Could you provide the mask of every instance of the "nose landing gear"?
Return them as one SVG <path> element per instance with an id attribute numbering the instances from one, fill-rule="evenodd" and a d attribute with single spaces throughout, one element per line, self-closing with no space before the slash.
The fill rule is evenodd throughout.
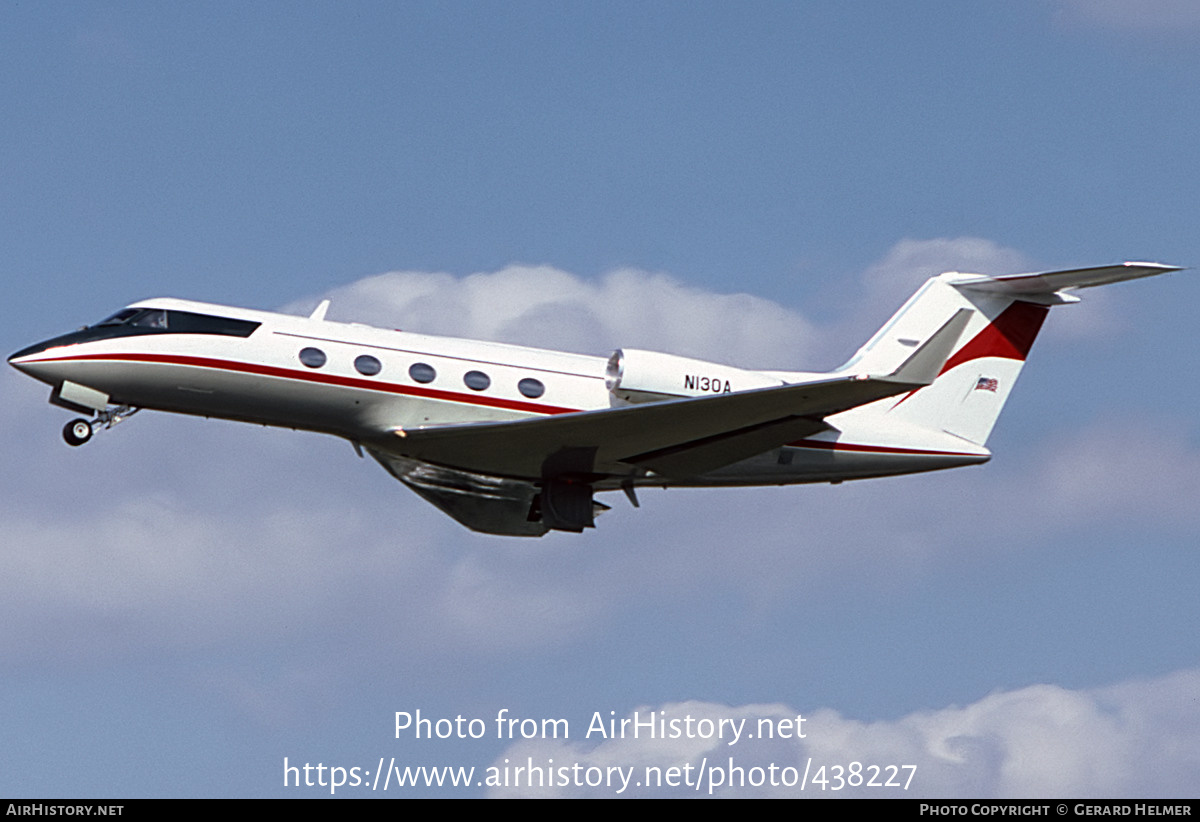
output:
<path id="1" fill-rule="evenodd" d="M 136 413 L 140 409 L 130 406 L 117 406 L 99 413 L 93 420 L 78 418 L 67 423 L 63 428 L 62 435 L 65 441 L 72 446 L 79 446 L 89 441 L 96 432 L 102 429 L 110 428 Z"/>

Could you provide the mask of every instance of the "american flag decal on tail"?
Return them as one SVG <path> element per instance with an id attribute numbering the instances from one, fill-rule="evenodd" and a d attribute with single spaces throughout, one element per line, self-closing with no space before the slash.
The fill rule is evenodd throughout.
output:
<path id="1" fill-rule="evenodd" d="M 998 389 L 998 380 L 994 378 L 980 376 L 975 386 L 975 390 L 986 390 L 995 393 Z"/>

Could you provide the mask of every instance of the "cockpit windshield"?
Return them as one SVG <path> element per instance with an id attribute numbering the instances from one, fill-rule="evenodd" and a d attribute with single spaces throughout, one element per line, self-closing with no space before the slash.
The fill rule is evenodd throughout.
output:
<path id="1" fill-rule="evenodd" d="M 165 332 L 207 334 L 248 337 L 261 323 L 177 310 L 132 307 L 123 309 L 98 323 L 91 328 L 116 327 L 126 327 L 132 329 L 146 329 L 142 333 Z M 140 333 L 131 331 L 126 333 Z"/>
<path id="2" fill-rule="evenodd" d="M 118 312 L 97 323 L 93 327 L 116 325 L 122 325 L 141 310 L 133 308 L 125 308 Z"/>
<path id="3" fill-rule="evenodd" d="M 127 308 L 96 324 L 100 326 L 108 326 L 127 325 L 142 328 L 168 329 L 168 315 L 165 310 L 144 308 L 145 309 Z"/>

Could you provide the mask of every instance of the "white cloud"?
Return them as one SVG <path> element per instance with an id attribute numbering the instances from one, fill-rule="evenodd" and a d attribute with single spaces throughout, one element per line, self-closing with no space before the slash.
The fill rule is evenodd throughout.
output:
<path id="1" fill-rule="evenodd" d="M 251 648 L 302 632 L 308 642 L 345 634 L 347 647 L 371 644 L 425 654 L 424 645 L 500 652 L 514 644 L 536 646 L 568 636 L 593 617 L 597 604 L 565 562 L 561 544 L 507 541 L 473 536 L 410 493 L 369 461 L 358 462 L 348 447 L 312 436 L 183 420 L 134 420 L 90 442 L 103 448 L 90 454 L 51 440 L 44 445 L 76 459 L 75 467 L 52 452 L 53 473 L 88 500 L 78 507 L 61 505 L 71 494 L 42 497 L 10 479 L 0 510 L 0 532 L 5 535 L 0 565 L 0 650 L 8 659 L 119 658 L 155 647 L 172 656 L 218 643 L 230 649 Z M 53 485 L 37 465 L 24 473 L 33 488 Z M 88 472 L 103 466 L 89 492 L 80 465 Z M 190 433 L 181 444 L 177 432 Z"/>
<path id="2" fill-rule="evenodd" d="M 838 295 L 845 317 L 831 326 L 821 327 L 796 310 L 747 294 L 716 294 L 689 287 L 668 275 L 622 268 L 591 281 L 552 267 L 512 265 L 495 272 L 482 272 L 459 278 L 446 273 L 392 272 L 370 277 L 320 295 L 332 299 L 329 318 L 442 335 L 471 337 L 605 356 L 617 347 L 648 348 L 753 368 L 805 370 L 837 356 L 846 357 L 884 322 L 925 279 L 949 270 L 989 274 L 1014 273 L 1036 269 L 1024 254 L 982 238 L 903 239 Z M 286 310 L 306 314 L 318 298 L 291 303 Z"/>
<path id="3" fill-rule="evenodd" d="M 1195 527 L 1200 521 L 1200 457 L 1188 429 L 1178 420 L 1144 416 L 1139 418 L 1117 418 L 1107 417 L 1053 444 L 1038 474 L 1036 498 L 1057 507 L 1070 522 L 1115 522 L 1132 518 L 1151 520 L 1161 524 Z"/>
<path id="4" fill-rule="evenodd" d="M 1200 758 L 1200 671 L 1188 670 L 1155 679 L 1090 690 L 1071 690 L 1047 684 L 994 693 L 968 705 L 912 713 L 895 720 L 860 722 L 830 709 L 810 709 L 779 705 L 730 706 L 698 702 L 667 703 L 636 708 L 637 720 L 677 720 L 665 729 L 679 738 L 648 738 L 644 725 L 637 738 L 585 737 L 586 723 L 572 728 L 572 740 L 528 740 L 511 745 L 492 764 L 499 768 L 531 765 L 571 769 L 566 774 L 615 774 L 617 766 L 633 776 L 625 796 L 738 796 L 1055 798 L 1060 797 L 1176 797 L 1193 795 Z M 613 796 L 616 790 L 607 784 L 591 787 L 513 787 L 492 789 L 491 796 Z M 915 765 L 909 789 L 846 784 L 834 792 L 839 777 L 849 779 L 851 763 L 861 763 L 864 780 L 904 782 Z M 672 767 L 692 776 L 693 786 L 655 787 L 653 776 Z M 732 728 L 742 721 L 742 737 L 732 745 Z M 723 739 L 710 733 L 727 719 Z M 806 771 L 811 779 L 803 792 L 798 785 Z M 827 784 L 813 783 L 823 766 Z M 799 729 L 805 738 L 778 738 Z M 777 738 L 765 738 L 767 729 L 773 728 Z"/>
<path id="5" fill-rule="evenodd" d="M 1114 0 L 1059 0 L 1059 17 L 1067 23 L 1100 27 L 1120 32 L 1178 34 L 1200 30 L 1200 5 L 1191 0 Z"/>
<path id="6" fill-rule="evenodd" d="M 881 261 L 870 266 L 863 274 L 862 279 L 866 292 L 864 303 L 870 310 L 894 311 L 926 279 L 948 271 L 989 275 L 1018 273 L 1031 270 L 1031 264 L 1025 255 L 1013 249 L 1006 248 L 990 240 L 972 237 L 923 239 L 904 239 L 895 244 Z"/>
<path id="7" fill-rule="evenodd" d="M 617 347 L 669 349 L 673 353 L 760 368 L 798 367 L 815 338 L 812 326 L 803 316 L 769 301 L 746 294 L 715 294 L 688 287 L 668 275 L 622 269 L 590 281 L 548 266 L 532 267 L 513 265 L 496 272 L 478 273 L 463 278 L 425 272 L 394 272 L 370 277 L 326 294 L 332 301 L 329 318 L 442 335 L 471 337 L 606 356 Z M 286 310 L 301 312 L 314 302 L 295 303 Z"/>

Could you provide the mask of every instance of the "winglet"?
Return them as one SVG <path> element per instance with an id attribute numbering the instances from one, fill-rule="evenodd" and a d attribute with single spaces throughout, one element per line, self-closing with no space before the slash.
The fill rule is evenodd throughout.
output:
<path id="1" fill-rule="evenodd" d="M 961 308 L 948 320 L 893 372 L 882 379 L 888 381 L 916 385 L 928 385 L 932 384 L 953 352 L 973 313 L 970 309 Z"/>

